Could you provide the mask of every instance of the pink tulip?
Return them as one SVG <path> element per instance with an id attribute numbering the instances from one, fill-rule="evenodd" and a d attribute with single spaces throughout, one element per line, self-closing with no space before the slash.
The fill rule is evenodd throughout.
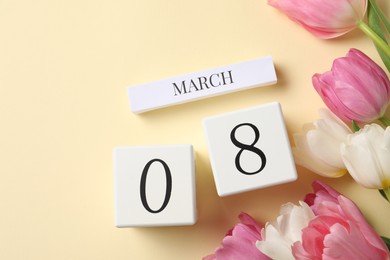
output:
<path id="1" fill-rule="evenodd" d="M 257 259 L 261 260 L 270 259 L 259 251 L 256 246 L 256 241 L 262 239 L 261 234 L 261 227 L 252 217 L 242 212 L 239 216 L 241 222 L 228 232 L 222 242 L 222 247 L 217 248 L 214 254 L 204 257 L 203 260 L 236 260 L 253 259 Z"/>
<path id="2" fill-rule="evenodd" d="M 390 82 L 385 72 L 374 62 L 370 58 L 360 51 L 356 49 L 351 49 L 345 57 L 339 58 L 334 61 L 331 71 L 326 72 L 322 74 L 315 74 L 312 79 L 314 87 L 330 110 L 344 121 L 349 123 L 353 120 L 358 123 L 366 123 L 382 117 L 390 101 Z"/>
<path id="3" fill-rule="evenodd" d="M 354 29 L 362 20 L 365 14 L 367 7 L 367 0 L 329 0 L 325 1 L 321 0 L 302 0 L 298 1 L 294 0 L 268 0 L 269 4 L 283 12 L 292 20 L 296 22 L 302 26 L 317 37 L 326 39 L 340 36 Z"/>
<path id="4" fill-rule="evenodd" d="M 355 204 L 350 200 L 340 194 L 330 187 L 320 182 L 314 182 L 313 186 L 315 193 L 307 195 L 305 202 L 310 205 L 316 217 L 310 221 L 308 226 L 302 230 L 302 242 L 297 242 L 293 245 L 292 250 L 293 254 L 296 259 L 390 259 L 390 253 L 385 244 L 372 227 L 368 224 Z"/>

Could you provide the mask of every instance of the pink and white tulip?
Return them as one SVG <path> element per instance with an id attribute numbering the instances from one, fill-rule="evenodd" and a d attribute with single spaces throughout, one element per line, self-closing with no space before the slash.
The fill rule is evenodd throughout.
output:
<path id="1" fill-rule="evenodd" d="M 296 259 L 305 260 L 340 259 L 390 260 L 390 253 L 385 243 L 367 222 L 358 208 L 353 202 L 329 186 L 316 180 L 313 184 L 314 193 L 307 194 L 304 200 L 299 202 L 300 206 L 289 203 L 282 205 L 279 216 L 273 221 L 266 224 L 262 230 L 260 225 L 247 214 L 241 213 L 239 217 L 241 222 L 228 232 L 222 242 L 223 246 L 216 249 L 214 254 L 204 257 L 203 260 L 228 260 L 265 259 Z"/>
<path id="2" fill-rule="evenodd" d="M 302 229 L 307 226 L 310 220 L 314 218 L 314 214 L 308 205 L 304 202 L 300 201 L 300 206 L 289 203 L 281 206 L 280 214 L 275 221 L 267 223 L 264 229 L 262 229 L 262 234 L 263 240 L 257 242 L 256 245 L 261 252 L 273 259 L 294 259 L 292 254 L 291 247 L 296 241 L 301 241 Z"/>
<path id="3" fill-rule="evenodd" d="M 311 207 L 316 216 L 302 231 L 302 241 L 295 242 L 292 248 L 292 253 L 296 259 L 377 259 L 390 260 L 390 253 L 384 242 L 366 221 L 356 205 L 350 200 L 339 193 L 330 187 L 320 182 L 314 182 L 313 186 L 315 193 L 307 195 L 305 200 Z"/>

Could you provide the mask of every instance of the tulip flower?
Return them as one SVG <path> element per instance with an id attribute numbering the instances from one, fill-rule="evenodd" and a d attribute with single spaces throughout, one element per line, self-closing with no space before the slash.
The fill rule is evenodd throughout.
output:
<path id="1" fill-rule="evenodd" d="M 307 226 L 310 220 L 314 218 L 314 214 L 308 205 L 304 202 L 300 200 L 300 207 L 291 203 L 288 203 L 282 206 L 280 210 L 280 214 L 275 221 L 266 224 L 265 228 L 262 231 L 263 240 L 256 243 L 259 250 L 266 255 L 273 259 L 294 259 L 292 254 L 291 247 L 294 243 L 301 240 L 302 233 L 302 229 Z"/>
<path id="2" fill-rule="evenodd" d="M 316 216 L 309 223 L 302 231 L 302 241 L 295 242 L 292 248 L 292 253 L 296 259 L 382 259 L 386 260 L 390 259 L 390 253 L 386 245 L 379 236 L 366 221 L 356 205 L 350 200 L 339 193 L 330 187 L 320 182 L 314 182 L 313 186 L 315 193 L 307 195 L 305 200 L 311 207 Z"/>
<path id="3" fill-rule="evenodd" d="M 374 30 L 365 23 L 363 21 L 367 8 L 368 2 L 367 0 L 329 0 L 325 1 L 321 0 L 302 0 L 298 1 L 294 0 L 268 0 L 268 4 L 285 13 L 290 19 L 304 27 L 307 30 L 317 37 L 324 39 L 334 38 L 347 33 L 357 27 L 363 32 L 389 57 L 390 57 L 390 47 Z"/>
<path id="4" fill-rule="evenodd" d="M 366 123 L 378 119 L 383 119 L 385 111 L 390 101 L 390 82 L 385 72 L 374 62 L 370 58 L 360 51 L 356 49 L 351 49 L 346 56 L 335 60 L 331 70 L 322 74 L 315 74 L 312 79 L 314 87 L 324 102 L 332 112 L 346 122 L 354 121 L 358 123 Z"/>
<path id="5" fill-rule="evenodd" d="M 390 126 L 385 129 L 376 124 L 365 125 L 365 126 L 357 132 L 348 136 L 346 143 L 341 146 L 341 155 L 348 171 L 355 181 L 367 188 L 378 189 L 382 189 L 387 193 L 387 197 L 390 198 L 389 194 L 390 186 Z"/>
<path id="6" fill-rule="evenodd" d="M 352 30 L 358 26 L 359 22 L 363 20 L 367 7 L 367 0 L 330 0 L 326 1 L 318 0 L 303 0 L 299 1 L 291 0 L 268 0 L 269 4 L 286 14 L 289 18 L 302 26 L 317 37 L 326 39 L 330 38 L 334 38 L 344 34 Z"/>
<path id="7" fill-rule="evenodd" d="M 222 242 L 223 247 L 220 247 L 216 249 L 214 254 L 204 257 L 203 260 L 243 260 L 250 259 L 269 260 L 269 258 L 259 251 L 256 247 L 256 241 L 262 239 L 261 234 L 261 227 L 252 217 L 242 212 L 239 216 L 241 223 L 237 224 L 233 229 L 228 232 Z"/>
<path id="8" fill-rule="evenodd" d="M 345 174 L 347 171 L 340 155 L 340 146 L 346 139 L 348 135 L 353 132 L 338 118 L 326 109 L 319 109 L 320 119 L 319 119 L 312 123 L 304 126 L 304 133 L 296 134 L 294 135 L 295 147 L 292 148 L 295 160 L 297 164 L 305 167 L 318 174 L 327 177 L 339 177 Z"/>

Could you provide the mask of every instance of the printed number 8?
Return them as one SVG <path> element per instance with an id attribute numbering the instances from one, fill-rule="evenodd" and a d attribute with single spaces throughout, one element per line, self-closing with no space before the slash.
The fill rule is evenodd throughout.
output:
<path id="1" fill-rule="evenodd" d="M 242 123 L 233 128 L 232 132 L 231 130 L 230 138 L 232 142 L 236 147 L 241 148 L 235 158 L 235 165 L 238 170 L 242 173 L 248 175 L 253 175 L 258 173 L 262 171 L 264 168 L 266 164 L 266 158 L 265 154 L 261 150 L 254 146 L 257 142 L 259 140 L 260 134 L 259 130 L 258 129 L 255 125 L 248 123 Z M 255 171 L 251 172 L 247 172 L 241 167 L 240 158 L 244 150 L 247 150 L 252 152 L 256 154 L 260 157 L 261 161 L 261 165 L 259 169 Z M 236 130 L 241 127 L 243 127 L 244 126 L 248 126 L 253 129 L 255 136 L 254 140 L 250 145 L 244 144 L 240 142 L 236 139 Z"/>

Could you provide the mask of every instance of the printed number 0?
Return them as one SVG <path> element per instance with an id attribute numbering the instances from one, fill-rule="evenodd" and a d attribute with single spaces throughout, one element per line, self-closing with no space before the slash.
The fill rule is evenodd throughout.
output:
<path id="1" fill-rule="evenodd" d="M 265 154 L 261 150 L 254 146 L 259 139 L 260 135 L 260 133 L 258 129 L 255 125 L 248 123 L 242 123 L 233 128 L 232 132 L 231 130 L 230 138 L 232 142 L 236 147 L 241 148 L 235 158 L 235 164 L 237 169 L 242 173 L 248 175 L 253 175 L 258 173 L 262 171 L 264 168 L 266 164 L 266 159 Z M 248 172 L 241 168 L 240 159 L 241 155 L 244 150 L 247 150 L 252 152 L 256 154 L 260 157 L 261 161 L 261 165 L 259 169 L 253 172 Z M 255 136 L 254 140 L 251 145 L 244 144 L 238 141 L 235 136 L 236 132 L 236 130 L 243 126 L 248 126 L 254 130 Z"/>
<path id="2" fill-rule="evenodd" d="M 140 186 L 140 193 L 141 201 L 145 209 L 151 213 L 158 213 L 164 210 L 166 207 L 170 199 L 172 188 L 172 178 L 170 170 L 168 166 L 163 160 L 159 159 L 151 159 L 145 166 L 142 172 Z M 158 162 L 162 164 L 164 168 L 166 177 L 166 188 L 165 197 L 162 205 L 159 209 L 155 210 L 151 209 L 147 201 L 146 196 L 146 180 L 149 168 L 154 162 Z"/>

